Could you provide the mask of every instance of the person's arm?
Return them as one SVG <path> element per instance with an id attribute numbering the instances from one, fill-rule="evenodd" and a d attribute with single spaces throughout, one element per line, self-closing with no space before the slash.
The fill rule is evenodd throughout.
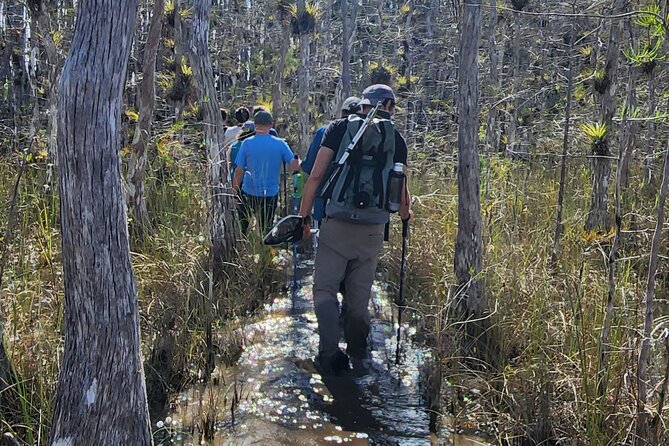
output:
<path id="1" fill-rule="evenodd" d="M 411 209 L 411 198 L 408 183 L 407 169 L 405 165 L 404 191 L 401 200 L 400 205 L 399 214 L 402 220 L 410 220 L 413 215 Z"/>
<path id="2" fill-rule="evenodd" d="M 234 173 L 233 182 L 233 190 L 238 194 L 240 193 L 240 189 L 245 171 L 246 167 L 246 155 L 245 140 L 241 145 L 237 154 L 235 158 L 234 163 L 236 166 Z"/>
<path id="3" fill-rule="evenodd" d="M 399 216 L 404 220 L 409 220 L 412 218 L 411 203 L 411 197 L 408 185 L 408 149 L 405 141 L 401 134 L 396 131 L 395 134 L 396 137 L 395 142 L 396 151 L 395 153 L 394 162 L 404 164 L 404 189 L 400 203 Z"/>
<path id="4" fill-rule="evenodd" d="M 334 157 L 335 152 L 331 149 L 322 145 L 319 150 L 312 170 L 304 187 L 300 210 L 298 215 L 305 217 L 310 215 L 313 207 L 314 199 L 320 185 L 327 173 Z"/>
<path id="5" fill-rule="evenodd" d="M 288 164 L 289 169 L 294 172 L 298 172 L 300 169 L 300 162 L 298 157 L 296 157 L 290 148 L 287 143 L 284 142 L 284 146 L 282 156 L 284 163 Z"/>
<path id="6" fill-rule="evenodd" d="M 233 190 L 238 194 L 239 194 L 243 176 L 245 171 L 243 167 L 237 166 L 235 169 L 234 173 L 233 186 Z"/>

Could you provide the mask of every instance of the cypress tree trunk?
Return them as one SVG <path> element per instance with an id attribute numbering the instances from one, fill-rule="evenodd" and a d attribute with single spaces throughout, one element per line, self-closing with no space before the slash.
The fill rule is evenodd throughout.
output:
<path id="1" fill-rule="evenodd" d="M 282 3 L 277 6 L 279 17 L 279 21 L 281 29 L 281 34 L 279 48 L 278 60 L 273 72 L 273 81 L 271 93 L 272 101 L 272 114 L 276 123 L 278 123 L 283 113 L 283 87 L 284 79 L 283 79 L 286 61 L 287 56 L 290 44 L 290 25 L 286 19 L 286 6 Z M 282 133 L 283 121 L 281 125 L 277 124 L 277 129 Z"/>
<path id="2" fill-rule="evenodd" d="M 296 149 L 296 153 L 305 151 L 309 142 L 309 49 L 309 33 L 312 31 L 306 27 L 306 10 L 305 0 L 298 0 L 297 16 L 299 36 L 298 35 L 299 49 L 298 86 L 298 92 L 297 96 L 298 102 L 298 144 Z"/>
<path id="3" fill-rule="evenodd" d="M 152 127 L 155 101 L 155 81 L 156 59 L 162 28 L 162 22 L 164 11 L 164 0 L 155 0 L 154 7 L 147 39 L 145 46 L 142 66 L 143 70 L 143 75 L 140 87 L 139 104 L 139 120 L 135 133 L 132 145 L 133 152 L 128 165 L 127 181 L 128 193 L 128 206 L 133 219 L 132 227 L 137 237 L 141 239 L 147 232 L 151 232 L 151 223 L 148 213 L 145 197 L 145 179 L 147 163 L 147 149 Z"/>
<path id="4" fill-rule="evenodd" d="M 351 31 L 348 16 L 348 0 L 341 0 L 342 33 L 342 52 L 341 57 L 342 69 L 341 73 L 342 89 L 342 94 L 344 98 L 351 96 L 352 89 L 351 84 L 350 52 L 350 43 Z"/>
<path id="5" fill-rule="evenodd" d="M 573 26 L 570 35 L 570 44 L 568 56 L 568 77 L 567 94 L 565 110 L 565 125 L 563 135 L 563 147 L 561 161 L 560 178 L 554 234 L 551 256 L 551 263 L 553 270 L 557 270 L 560 241 L 563 228 L 563 207 L 565 191 L 567 171 L 567 160 L 569 145 L 569 134 L 571 122 L 571 111 L 574 79 L 573 76 L 573 52 L 575 36 Z"/>
<path id="6" fill-rule="evenodd" d="M 646 407 L 648 403 L 647 391 L 648 387 L 648 379 L 647 372 L 650 355 L 651 332 L 653 327 L 654 316 L 653 312 L 655 292 L 655 277 L 658 267 L 658 258 L 662 237 L 662 230 L 665 219 L 664 208 L 669 187 L 669 143 L 665 157 L 662 178 L 657 207 L 657 220 L 651 246 L 646 290 L 644 326 L 641 347 L 638 358 L 637 379 L 637 402 L 636 435 L 635 445 L 639 446 L 653 444 L 649 441 L 650 427 L 650 409 Z"/>
<path id="7" fill-rule="evenodd" d="M 656 124 L 654 119 L 652 119 L 656 113 L 656 72 L 655 67 L 651 67 L 649 72 L 648 87 L 648 115 L 651 119 L 648 123 L 648 129 L 645 165 L 647 186 L 651 186 L 653 178 L 653 161 L 656 144 Z"/>
<path id="8" fill-rule="evenodd" d="M 618 61 L 620 50 L 620 39 L 622 32 L 623 21 L 613 20 L 611 25 L 604 71 L 604 82 L 605 88 L 601 95 L 601 105 L 600 122 L 608 128 L 606 138 L 607 143 L 598 145 L 601 150 L 593 151 L 591 164 L 592 168 L 592 192 L 590 208 L 584 229 L 607 231 L 610 227 L 610 220 L 608 210 L 608 194 L 611 170 L 611 154 L 608 142 L 612 140 L 611 136 L 613 132 L 612 127 L 616 104 L 617 78 Z M 626 8 L 628 0 L 614 0 L 612 14 L 621 14 Z"/>
<path id="9" fill-rule="evenodd" d="M 498 18 L 497 11 L 497 0 L 489 0 L 489 13 L 488 46 L 488 52 L 490 60 L 488 87 L 489 101 L 494 101 L 499 78 L 498 71 L 499 70 L 498 61 L 497 44 L 495 39 L 495 35 Z M 488 154 L 497 152 L 499 139 L 496 132 L 498 111 L 496 106 L 491 103 L 488 114 L 486 129 L 486 134 L 485 149 Z M 486 191 L 487 189 L 487 177 L 486 179 Z"/>
<path id="10" fill-rule="evenodd" d="M 50 444 L 54 446 L 115 444 L 152 445 L 147 406 L 144 376 L 141 359 L 137 296 L 130 258 L 126 214 L 121 182 L 119 157 L 122 95 L 137 10 L 137 0 L 86 0 L 78 3 L 76 26 L 71 48 L 61 76 L 59 104 L 58 146 L 59 152 L 62 255 L 65 290 L 65 310 L 64 319 L 65 343 L 53 413 Z"/>
<path id="11" fill-rule="evenodd" d="M 466 317 L 482 315 L 485 309 L 484 282 L 477 276 L 482 270 L 482 224 L 479 188 L 480 180 L 478 142 L 479 107 L 478 102 L 479 95 L 478 78 L 478 52 L 481 30 L 481 0 L 465 0 L 460 42 L 459 90 L 458 167 L 458 229 L 455 248 L 455 271 L 461 290 L 460 313 Z"/>
<path id="12" fill-rule="evenodd" d="M 211 0 L 191 1 L 190 6 L 192 13 L 190 23 L 183 23 L 188 47 L 188 53 L 197 87 L 199 102 L 203 115 L 204 138 L 207 150 L 210 195 L 209 227 L 214 274 L 217 279 L 221 277 L 222 262 L 228 259 L 234 247 L 235 234 L 233 197 L 223 146 L 224 136 L 222 119 L 219 109 L 213 77 L 208 41 Z"/>

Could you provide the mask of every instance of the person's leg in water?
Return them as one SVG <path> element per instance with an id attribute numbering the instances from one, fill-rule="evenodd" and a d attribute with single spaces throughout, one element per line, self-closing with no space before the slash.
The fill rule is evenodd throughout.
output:
<path id="1" fill-rule="evenodd" d="M 241 231 L 244 236 L 247 236 L 251 216 L 253 211 L 252 208 L 252 202 L 251 204 L 252 197 L 244 193 L 242 193 L 240 198 L 240 202 L 238 206 L 237 212 Z"/>
<path id="2" fill-rule="evenodd" d="M 277 196 L 272 197 L 265 197 L 259 199 L 259 205 L 258 216 L 259 220 L 258 223 L 261 235 L 264 236 L 269 230 L 272 226 L 277 205 Z"/>
<path id="3" fill-rule="evenodd" d="M 359 257 L 349 261 L 345 277 L 345 294 L 344 301 L 346 305 L 343 311 L 344 334 L 347 345 L 347 354 L 353 358 L 364 359 L 368 356 L 367 339 L 369 334 L 371 318 L 369 312 L 369 302 L 378 260 L 378 256 L 382 248 L 383 240 L 383 234 L 370 229 L 370 232 L 357 241 L 362 250 Z"/>
<path id="4" fill-rule="evenodd" d="M 336 249 L 337 241 L 328 231 L 328 226 L 333 225 L 332 221 L 324 221 L 321 229 L 322 233 L 320 245 L 316 254 L 313 291 L 314 307 L 318 323 L 319 343 L 318 361 L 324 373 L 338 373 L 348 369 L 348 358 L 339 348 L 340 331 L 339 320 L 339 303 L 337 299 L 337 293 L 346 271 L 348 260 L 342 252 Z"/>

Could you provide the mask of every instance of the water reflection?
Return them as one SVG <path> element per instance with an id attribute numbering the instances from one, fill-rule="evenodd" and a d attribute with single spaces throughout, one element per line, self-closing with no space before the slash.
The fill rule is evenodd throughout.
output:
<path id="1" fill-rule="evenodd" d="M 403 345 L 403 365 L 394 367 L 395 329 L 392 324 L 392 308 L 380 283 L 375 284 L 373 291 L 374 318 L 371 331 L 372 357 L 363 373 L 355 372 L 342 377 L 321 377 L 311 361 L 317 349 L 316 318 L 312 312 L 310 262 L 302 262 L 300 290 L 292 297 L 283 295 L 267 305 L 259 318 L 245 328 L 246 346 L 237 366 L 221 372 L 220 381 L 227 384 L 194 388 L 182 395 L 171 419 L 180 421 L 172 428 L 169 444 L 252 445 L 318 445 L 325 444 L 426 446 L 433 444 L 451 444 L 431 437 L 428 431 L 428 415 L 420 402 L 420 366 L 430 360 L 428 352 L 411 345 Z"/>

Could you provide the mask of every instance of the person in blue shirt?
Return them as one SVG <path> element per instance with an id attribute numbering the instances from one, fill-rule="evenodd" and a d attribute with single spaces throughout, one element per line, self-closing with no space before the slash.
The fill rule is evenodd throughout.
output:
<path id="1" fill-rule="evenodd" d="M 322 139 L 328 126 L 326 125 L 318 129 L 315 134 L 310 145 L 305 159 L 300 166 L 302 170 L 308 174 L 311 173 L 316 157 L 321 146 Z M 360 109 L 359 103 L 360 99 L 357 97 L 349 97 L 343 102 L 341 112 L 341 118 L 347 118 L 350 114 L 357 113 Z M 312 218 L 317 226 L 325 216 L 325 200 L 317 196 L 314 201 L 314 205 Z"/>
<path id="2" fill-rule="evenodd" d="M 279 189 L 279 181 L 280 171 L 283 163 L 289 163 L 291 170 L 295 171 L 299 170 L 299 160 L 294 155 L 287 143 L 283 140 L 270 134 L 274 119 L 268 111 L 260 111 L 254 116 L 255 134 L 242 142 L 235 160 L 236 167 L 234 173 L 233 188 L 240 198 L 238 211 L 242 233 L 247 235 L 251 217 L 256 216 L 261 234 L 265 234 L 271 226 L 276 208 Z"/>

